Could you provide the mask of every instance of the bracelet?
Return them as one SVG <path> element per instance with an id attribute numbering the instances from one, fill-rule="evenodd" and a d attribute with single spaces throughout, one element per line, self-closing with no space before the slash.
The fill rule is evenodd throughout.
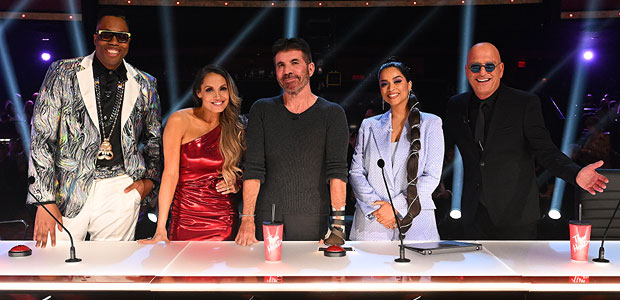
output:
<path id="1" fill-rule="evenodd" d="M 257 215 L 255 214 L 240 214 L 240 216 L 239 214 L 240 218 L 245 217 L 253 217 Z"/>

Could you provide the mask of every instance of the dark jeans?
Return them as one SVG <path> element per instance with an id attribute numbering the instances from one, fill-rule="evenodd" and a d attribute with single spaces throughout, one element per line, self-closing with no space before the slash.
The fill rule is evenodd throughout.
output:
<path id="1" fill-rule="evenodd" d="M 327 231 L 329 218 L 329 215 L 285 214 L 276 214 L 275 221 L 284 223 L 284 235 L 283 240 L 288 241 L 318 241 L 323 238 Z M 271 221 L 271 211 L 263 211 L 257 210 L 255 219 L 256 231 L 256 238 L 259 240 L 263 240 L 263 236 L 262 223 L 265 221 Z"/>
<path id="2" fill-rule="evenodd" d="M 476 240 L 535 240 L 537 237 L 537 223 L 522 225 L 518 225 L 504 224 L 497 226 L 492 222 L 485 206 L 481 204 L 479 204 L 473 223 L 465 226 L 464 231 L 465 239 Z"/>

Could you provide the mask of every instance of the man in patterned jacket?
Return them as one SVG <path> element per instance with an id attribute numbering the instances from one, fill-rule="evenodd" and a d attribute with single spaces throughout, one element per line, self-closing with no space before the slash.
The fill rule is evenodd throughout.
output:
<path id="1" fill-rule="evenodd" d="M 50 66 L 41 88 L 34 109 L 28 174 L 36 179 L 30 187 L 31 193 L 62 222 L 77 240 L 84 240 L 88 232 L 91 240 L 133 240 L 141 201 L 154 199 L 153 187 L 159 181 L 161 169 L 161 116 L 155 78 L 135 68 L 124 61 L 131 37 L 125 17 L 119 11 L 106 11 L 99 17 L 94 38 L 95 52 L 89 56 L 57 61 Z M 56 238 L 67 239 L 65 234 L 59 234 L 57 230 L 62 230 L 41 206 L 37 208 L 34 235 L 37 247 L 45 247 L 49 236 L 51 245 L 55 245 Z M 39 204 L 29 196 L 28 203 Z"/>

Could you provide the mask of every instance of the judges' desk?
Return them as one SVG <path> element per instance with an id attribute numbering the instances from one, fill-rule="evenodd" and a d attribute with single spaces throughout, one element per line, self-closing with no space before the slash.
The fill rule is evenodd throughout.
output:
<path id="1" fill-rule="evenodd" d="M 399 250 L 397 242 L 346 242 L 355 249 L 344 257 L 325 257 L 315 242 L 283 242 L 281 262 L 265 262 L 262 242 L 250 247 L 237 246 L 232 242 L 173 242 L 169 244 L 140 245 L 135 242 L 76 242 L 77 256 L 83 260 L 78 263 L 64 263 L 69 254 L 69 243 L 59 242 L 55 247 L 35 248 L 32 241 L 1 241 L 0 246 L 0 292 L 11 293 L 58 291 L 66 293 L 72 291 L 87 292 L 121 291 L 166 298 L 173 292 L 201 293 L 208 292 L 220 295 L 230 292 L 237 296 L 260 295 L 257 299 L 266 299 L 296 292 L 315 297 L 336 292 L 346 298 L 345 292 L 355 293 L 355 298 L 379 294 L 411 296 L 417 294 L 447 295 L 451 298 L 469 293 L 497 296 L 498 292 L 510 296 L 534 298 L 536 294 L 563 293 L 578 295 L 591 294 L 620 297 L 620 241 L 606 241 L 606 256 L 611 262 L 607 264 L 593 263 L 591 259 L 598 256 L 599 241 L 591 241 L 588 262 L 570 261 L 569 241 L 480 241 L 484 249 L 470 252 L 421 255 L 407 250 L 411 263 L 395 263 Z M 32 255 L 27 257 L 8 257 L 7 250 L 18 244 L 25 244 L 32 248 Z"/>

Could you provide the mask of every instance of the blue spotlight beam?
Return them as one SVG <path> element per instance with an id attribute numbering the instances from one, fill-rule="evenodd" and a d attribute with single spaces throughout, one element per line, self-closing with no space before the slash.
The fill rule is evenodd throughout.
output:
<path id="1" fill-rule="evenodd" d="M 14 22 L 14 20 L 19 19 L 15 17 L 19 14 L 20 11 L 24 11 L 27 6 L 33 1 L 31 0 L 24 0 L 22 1 L 16 1 L 15 5 L 9 9 L 9 14 L 4 22 L 0 23 L 0 31 L 2 31 Z"/>
<path id="2" fill-rule="evenodd" d="M 563 138 L 561 146 L 561 151 L 570 157 L 571 147 L 575 139 L 577 126 L 578 126 L 581 115 L 582 107 L 582 97 L 585 91 L 585 87 L 587 79 L 585 68 L 585 64 L 578 55 L 574 56 L 577 60 L 577 69 L 574 74 L 567 112 L 566 121 L 563 133 Z M 565 181 L 556 177 L 550 210 L 548 214 L 551 218 L 556 219 L 560 218 L 561 214 L 560 214 L 565 185 Z"/>
<path id="3" fill-rule="evenodd" d="M 177 99 L 178 95 L 178 88 L 176 83 L 178 79 L 177 72 L 177 65 L 174 34 L 174 24 L 171 12 L 171 8 L 168 6 L 160 6 L 159 11 L 162 20 L 160 23 L 160 29 L 163 34 L 162 40 L 166 59 L 165 60 L 165 66 L 167 75 L 168 97 L 170 102 L 176 101 L 182 99 Z"/>
<path id="4" fill-rule="evenodd" d="M 576 52 L 576 50 L 569 55 L 564 57 L 561 62 L 555 65 L 549 72 L 545 74 L 544 78 L 548 80 L 554 76 L 559 70 L 567 64 L 574 55 Z M 534 93 L 540 89 L 544 84 L 543 80 L 539 80 L 529 91 L 530 93 Z"/>
<path id="5" fill-rule="evenodd" d="M 572 84 L 563 135 L 561 147 L 561 151 L 570 157 L 571 145 L 575 141 L 576 130 L 581 116 L 583 96 L 587 79 L 585 67 L 585 63 L 581 58 L 581 52 L 588 48 L 588 39 L 585 33 L 581 38 L 577 49 L 573 52 L 573 56 L 576 61 L 576 70 L 573 77 Z M 564 195 L 565 181 L 556 177 L 553 194 L 548 215 L 551 219 L 559 219 L 561 215 L 562 200 Z M 588 1 L 587 11 L 595 11 L 600 1 Z M 585 20 L 584 28 L 591 28 L 593 21 L 591 18 Z"/>
<path id="6" fill-rule="evenodd" d="M 425 16 L 409 33 L 409 34 L 402 39 L 387 55 L 388 57 L 397 54 L 406 44 L 410 42 L 413 38 L 421 29 L 425 27 L 428 22 L 438 13 L 440 7 L 435 7 L 432 11 Z M 341 106 L 346 107 L 352 102 L 362 89 L 366 87 L 369 83 L 374 81 L 376 79 L 371 76 L 367 76 L 364 80 L 353 89 L 341 103 Z M 366 73 L 371 73 L 378 69 L 381 65 L 383 63 L 383 59 L 375 64 L 373 68 Z"/>
<path id="7" fill-rule="evenodd" d="M 467 57 L 469 49 L 472 45 L 473 41 L 474 17 L 475 12 L 473 4 L 462 7 L 461 24 L 462 32 L 460 46 L 459 64 L 457 65 L 458 83 L 458 93 L 463 93 L 469 90 L 467 79 L 465 73 L 464 68 L 467 63 Z M 456 145 L 454 148 L 453 171 L 452 195 L 450 216 L 455 219 L 460 219 L 461 215 L 461 203 L 463 187 L 464 168 L 461 155 Z"/>
<path id="8" fill-rule="evenodd" d="M 250 22 L 246 24 L 242 31 L 236 35 L 235 39 L 227 46 L 225 50 L 220 53 L 214 60 L 213 63 L 219 65 L 223 65 L 241 44 L 242 42 L 246 40 L 249 36 L 258 26 L 273 9 L 270 9 L 270 7 L 263 7 L 255 16 Z M 167 120 L 170 115 L 181 108 L 186 105 L 191 98 L 192 92 L 190 87 L 184 94 L 179 101 L 172 105 L 164 120 Z"/>
<path id="9" fill-rule="evenodd" d="M 298 0 L 290 0 L 289 5 L 286 10 L 286 17 L 285 32 L 284 36 L 287 38 L 297 37 L 298 33 L 298 27 L 299 9 L 297 4 Z"/>
<path id="10" fill-rule="evenodd" d="M 23 108 L 23 103 L 21 98 L 16 95 L 19 94 L 19 88 L 15 78 L 15 74 L 5 36 L 5 31 L 0 29 L 0 60 L 2 67 L 2 71 L 5 78 L 7 87 L 13 104 L 14 112 L 18 119 L 17 124 L 17 128 L 22 139 L 23 146 L 27 154 L 29 154 L 30 138 L 29 129 L 25 114 Z"/>
<path id="11" fill-rule="evenodd" d="M 333 57 L 359 32 L 367 25 L 371 24 L 371 21 L 375 19 L 384 8 L 380 7 L 381 8 L 374 8 L 368 11 L 368 13 L 358 20 L 358 22 L 350 27 L 347 31 L 346 35 L 338 40 L 326 55 L 321 58 L 325 64 Z"/>
<path id="12" fill-rule="evenodd" d="M 264 7 L 257 14 L 244 28 L 229 45 L 214 61 L 215 64 L 220 65 L 224 64 L 228 58 L 232 56 L 234 52 L 240 45 L 243 41 L 247 39 L 250 34 L 258 27 L 257 25 L 271 12 L 274 10 L 269 7 Z"/>
<path id="13" fill-rule="evenodd" d="M 186 90 L 182 97 L 180 97 L 179 101 L 175 103 L 169 111 L 164 117 L 162 125 L 166 125 L 167 121 L 171 114 L 180 109 L 187 103 L 188 103 L 192 96 L 192 91 L 191 86 L 190 88 Z"/>
<path id="14" fill-rule="evenodd" d="M 85 44 L 83 31 L 81 26 L 82 22 L 74 21 L 76 22 L 67 22 L 70 27 L 73 38 L 74 52 L 77 56 L 85 56 L 87 53 L 87 49 Z M 76 7 L 75 0 L 67 0 L 67 5 L 71 14 L 78 14 Z"/>

